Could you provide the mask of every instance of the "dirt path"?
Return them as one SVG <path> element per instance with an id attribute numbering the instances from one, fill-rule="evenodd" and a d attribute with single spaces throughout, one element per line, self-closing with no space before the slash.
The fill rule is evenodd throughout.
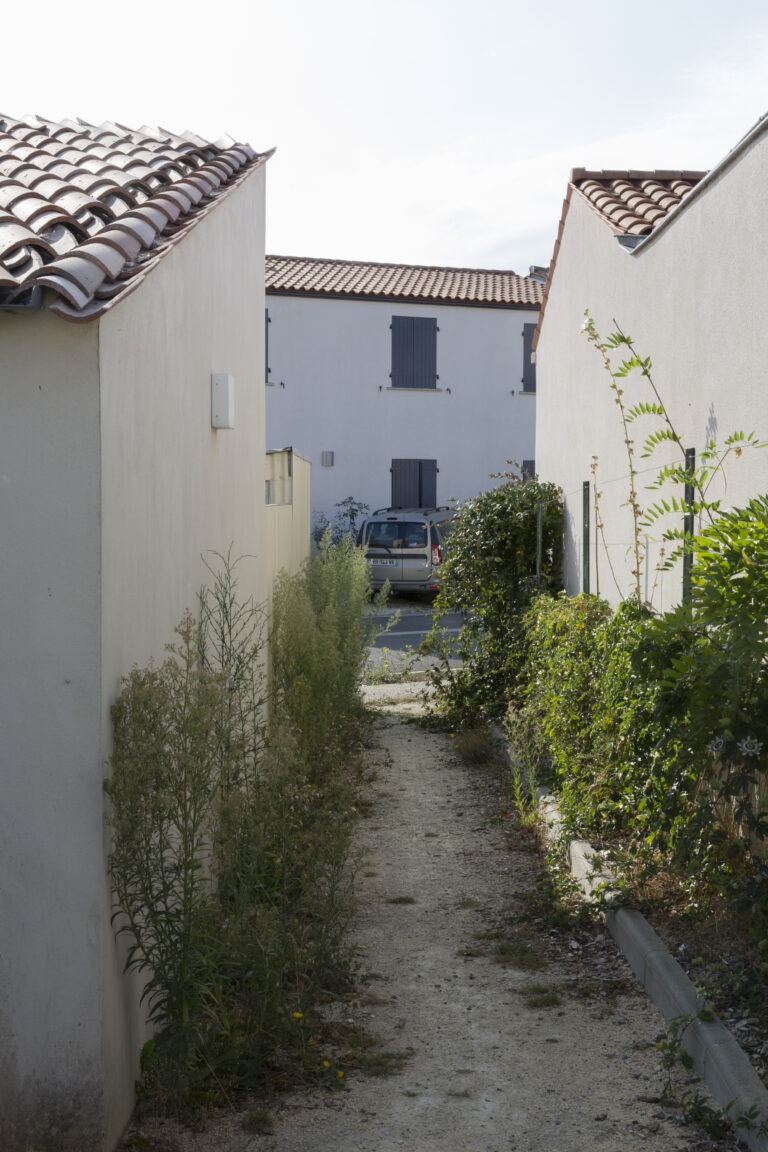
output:
<path id="1" fill-rule="evenodd" d="M 538 864 L 529 846 L 505 826 L 500 796 L 483 776 L 460 765 L 448 735 L 427 730 L 406 716 L 382 713 L 376 723 L 378 745 L 389 753 L 381 759 L 370 817 L 362 822 L 359 839 L 364 858 L 359 877 L 359 909 L 353 929 L 363 971 L 368 974 L 358 999 L 341 1007 L 342 1019 L 377 1033 L 383 1052 L 408 1053 L 406 1065 L 388 1078 L 349 1073 L 341 1091 L 289 1098 L 277 1104 L 274 1131 L 261 1135 L 245 1131 L 238 1116 L 218 1119 L 203 1135 L 173 1133 L 173 1146 L 191 1152 L 391 1152 L 404 1148 L 422 1152 L 695 1152 L 714 1147 L 692 1129 L 681 1127 L 658 1101 L 664 1084 L 655 1042 L 667 1033 L 661 1018 L 639 990 L 611 940 L 598 926 L 565 932 L 529 920 Z M 496 963 L 498 951 L 514 956 L 514 963 Z"/>

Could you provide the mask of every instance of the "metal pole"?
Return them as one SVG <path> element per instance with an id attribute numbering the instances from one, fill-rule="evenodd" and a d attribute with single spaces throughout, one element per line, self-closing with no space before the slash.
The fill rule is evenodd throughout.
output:
<path id="1" fill-rule="evenodd" d="M 684 502 L 687 510 L 684 517 L 683 527 L 685 536 L 683 558 L 682 589 L 682 598 L 685 603 L 690 600 L 691 592 L 691 581 L 693 554 L 691 548 L 691 543 L 694 532 L 694 514 L 693 510 L 694 492 L 693 477 L 696 464 L 696 457 L 695 448 L 685 449 L 685 467 L 688 478 L 685 483 L 684 494 Z"/>
<path id="2" fill-rule="evenodd" d="M 583 594 L 589 594 L 590 590 L 590 483 L 587 479 L 583 484 L 583 543 L 582 547 L 583 557 L 582 588 Z"/>
<path id="3" fill-rule="evenodd" d="M 541 582 L 542 559 L 543 541 L 543 510 L 541 501 L 537 502 L 536 517 L 537 540 L 536 545 L 536 575 L 537 585 Z"/>

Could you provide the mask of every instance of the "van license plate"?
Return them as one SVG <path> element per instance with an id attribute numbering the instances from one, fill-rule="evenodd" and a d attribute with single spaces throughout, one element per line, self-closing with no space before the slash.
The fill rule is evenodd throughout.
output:
<path id="1" fill-rule="evenodd" d="M 394 559 L 380 559 L 376 558 L 371 562 L 378 566 L 393 567 L 398 566 L 398 561 Z"/>

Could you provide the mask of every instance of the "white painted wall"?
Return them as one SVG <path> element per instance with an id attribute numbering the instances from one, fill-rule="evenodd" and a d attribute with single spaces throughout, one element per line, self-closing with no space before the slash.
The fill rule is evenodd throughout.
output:
<path id="1" fill-rule="evenodd" d="M 73 1122 L 86 1140 L 97 1138 L 102 1128 L 101 1055 L 102 810 L 100 656 L 100 575 L 98 342 L 96 329 L 64 325 L 49 313 L 0 314 L 0 733 L 0 777 L 3 791 L 0 812 L 0 1145 L 7 1152 L 38 1147 L 34 1140 L 51 1127 Z"/>
<path id="2" fill-rule="evenodd" d="M 603 337 L 618 325 L 634 339 L 639 354 L 652 357 L 654 379 L 680 437 L 700 454 L 712 434 L 721 441 L 734 430 L 751 431 L 768 440 L 768 395 L 762 378 L 768 357 L 768 329 L 762 320 L 767 292 L 764 271 L 768 263 L 768 221 L 755 191 L 768 176 L 768 140 L 764 132 L 691 196 L 675 219 L 632 255 L 622 250 L 611 231 L 575 193 L 567 216 L 537 352 L 538 396 L 537 467 L 542 478 L 562 485 L 567 504 L 566 569 L 568 592 L 581 590 L 582 482 L 591 478 L 592 455 L 598 455 L 598 486 L 611 555 L 624 594 L 630 585 L 626 548 L 633 536 L 626 507 L 628 469 L 619 416 L 598 356 L 579 332 L 585 308 L 589 308 Z M 713 487 L 726 506 L 737 506 L 768 487 L 768 451 L 749 452 L 729 467 L 727 488 Z M 642 586 L 658 608 L 668 608 L 680 598 L 680 572 L 655 577 L 659 540 L 649 541 L 650 577 Z M 615 602 L 619 595 L 609 573 L 605 551 L 600 547 L 600 592 Z M 660 456 L 637 464 L 644 469 L 640 501 L 650 503 L 655 495 L 644 487 L 653 479 Z M 652 399 L 639 380 L 626 383 L 626 399 Z M 637 442 L 658 423 L 652 418 L 634 427 Z M 595 587 L 593 538 L 592 591 Z"/>
<path id="3" fill-rule="evenodd" d="M 314 299 L 268 295 L 270 382 L 267 392 L 268 447 L 277 448 L 291 444 L 312 461 L 312 511 L 333 520 L 336 504 L 350 495 L 374 508 L 389 504 L 391 495 L 390 461 L 400 458 L 437 459 L 437 502 L 468 498 L 491 486 L 490 473 L 504 471 L 508 462 L 534 458 L 536 396 L 522 394 L 523 322 L 536 322 L 538 311 L 455 306 L 434 306 L 372 301 Z M 412 315 L 437 318 L 437 390 L 391 389 L 391 316 Z M 334 452 L 333 468 L 322 467 L 321 452 Z"/>
<path id="4" fill-rule="evenodd" d="M 225 197 L 155 268 L 139 288 L 97 324 L 71 325 L 43 312 L 0 317 L 0 576 L 1 766 L 4 792 L 0 818 L 0 1147 L 89 1151 L 113 1147 L 130 1113 L 143 1031 L 135 987 L 122 974 L 123 957 L 110 925 L 102 783 L 111 742 L 109 710 L 130 667 L 161 661 L 184 609 L 193 609 L 206 574 L 202 556 L 213 551 L 253 557 L 238 569 L 243 593 L 264 600 L 268 573 L 266 549 L 263 326 L 252 322 L 263 310 L 264 169 Z M 235 380 L 235 427 L 229 431 L 211 429 L 211 372 L 231 372 Z M 15 1120 L 24 1142 L 13 1145 Z"/>
<path id="5" fill-rule="evenodd" d="M 266 519 L 268 571 L 266 585 L 271 598 L 275 579 L 282 570 L 291 575 L 296 574 L 309 557 L 310 543 L 311 467 L 309 461 L 296 452 L 268 452 L 266 462 L 267 476 L 275 482 L 276 495 L 280 495 L 283 499 L 266 507 Z M 290 455 L 290 478 L 288 474 L 288 459 Z"/>
<path id="6" fill-rule="evenodd" d="M 185 609 L 195 610 L 199 588 L 209 579 L 202 557 L 216 564 L 212 553 L 249 557 L 237 568 L 242 595 L 265 599 L 265 564 L 263 329 L 251 320 L 263 307 L 264 168 L 227 196 L 156 268 L 142 286 L 101 323 L 100 351 L 102 390 L 103 627 L 102 644 L 103 742 L 108 750 L 110 737 L 108 709 L 131 665 L 159 662 Z M 108 1116 L 111 1135 L 127 1120 L 137 1050 L 135 1026 L 126 1029 L 121 952 L 115 948 L 105 908 L 104 943 L 107 956 L 104 1029 Z M 230 372 L 234 379 L 235 428 L 215 430 L 211 426 L 211 373 Z"/>

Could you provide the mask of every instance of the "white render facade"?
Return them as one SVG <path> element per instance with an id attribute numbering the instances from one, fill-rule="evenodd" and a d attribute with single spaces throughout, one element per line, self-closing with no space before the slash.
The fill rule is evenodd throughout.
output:
<path id="1" fill-rule="evenodd" d="M 107 862 L 110 841 L 104 787 L 111 747 L 111 707 L 132 667 L 162 663 L 184 611 L 195 611 L 215 553 L 246 557 L 239 569 L 240 594 L 265 602 L 275 569 L 294 570 L 308 553 L 308 468 L 298 478 L 299 515 L 294 523 L 287 505 L 272 516 L 265 503 L 264 336 L 251 317 L 264 307 L 265 159 L 256 155 L 237 172 L 225 148 L 203 146 L 216 168 L 193 159 L 187 196 L 183 179 L 186 140 L 168 142 L 175 184 L 163 183 L 165 203 L 186 204 L 213 170 L 220 184 L 169 236 L 146 196 L 98 239 L 100 261 L 141 235 L 147 262 L 130 262 L 115 297 L 89 299 L 73 280 L 14 311 L 4 310 L 14 299 L 0 295 L 0 682 L 0 779 L 0 925 L 0 1147 L 5 1152 L 111 1152 L 132 1112 L 141 1046 L 147 1035 L 138 979 L 124 973 L 126 944 L 116 938 Z M 231 376 L 234 398 L 228 426 L 214 427 L 212 376 Z M 21 131 L 40 134 L 41 146 L 55 150 L 58 129 L 89 149 L 80 126 L 34 123 Z M 88 260 L 69 256 L 60 267 L 94 280 Z M 115 151 L 131 165 L 137 141 Z M 51 283 L 59 265 L 55 258 L 42 267 Z"/>
<path id="2" fill-rule="evenodd" d="M 620 230 L 609 227 L 588 201 L 571 186 L 537 341 L 538 400 L 537 465 L 540 477 L 561 485 L 566 503 L 565 577 L 569 594 L 584 590 L 583 484 L 590 481 L 590 505 L 594 502 L 593 458 L 597 457 L 597 487 L 607 547 L 596 536 L 593 508 L 589 536 L 591 588 L 614 603 L 632 591 L 632 522 L 628 507 L 628 466 L 619 414 L 598 354 L 580 331 L 587 308 L 603 339 L 618 326 L 634 340 L 638 355 L 651 358 L 653 378 L 683 446 L 696 450 L 697 461 L 710 439 L 720 442 L 736 430 L 768 440 L 768 392 L 763 381 L 768 354 L 768 331 L 763 318 L 767 299 L 768 221 L 759 191 L 768 179 L 768 122 L 764 119 L 630 251 L 618 241 Z M 727 484 L 716 478 L 709 494 L 722 499 L 723 507 L 736 507 L 768 489 L 768 449 L 745 452 L 727 463 Z M 643 532 L 641 595 L 662 610 L 675 605 L 681 594 L 681 571 L 657 572 L 662 544 L 659 530 Z M 665 457 L 660 451 L 647 461 L 639 458 L 643 439 L 661 424 L 651 416 L 631 425 L 637 449 L 640 503 L 647 508 L 658 495 L 647 488 Z M 627 403 L 655 399 L 635 372 L 623 385 Z M 628 350 L 611 354 L 616 367 Z M 609 558 L 618 578 L 614 582 L 608 563 Z"/>
<path id="3" fill-rule="evenodd" d="M 473 496 L 495 483 L 490 474 L 507 471 L 511 464 L 533 468 L 536 404 L 530 361 L 524 386 L 524 338 L 531 342 L 538 307 L 392 298 L 368 298 L 270 290 L 270 258 L 267 262 L 268 347 L 267 434 L 270 448 L 291 444 L 312 461 L 313 521 L 334 519 L 337 504 L 350 497 L 374 509 L 392 504 L 441 505 Z M 433 375 L 400 387 L 393 371 L 393 321 L 406 329 L 412 320 L 428 330 L 433 326 Z M 530 297 L 538 299 L 540 284 L 530 285 Z"/>

